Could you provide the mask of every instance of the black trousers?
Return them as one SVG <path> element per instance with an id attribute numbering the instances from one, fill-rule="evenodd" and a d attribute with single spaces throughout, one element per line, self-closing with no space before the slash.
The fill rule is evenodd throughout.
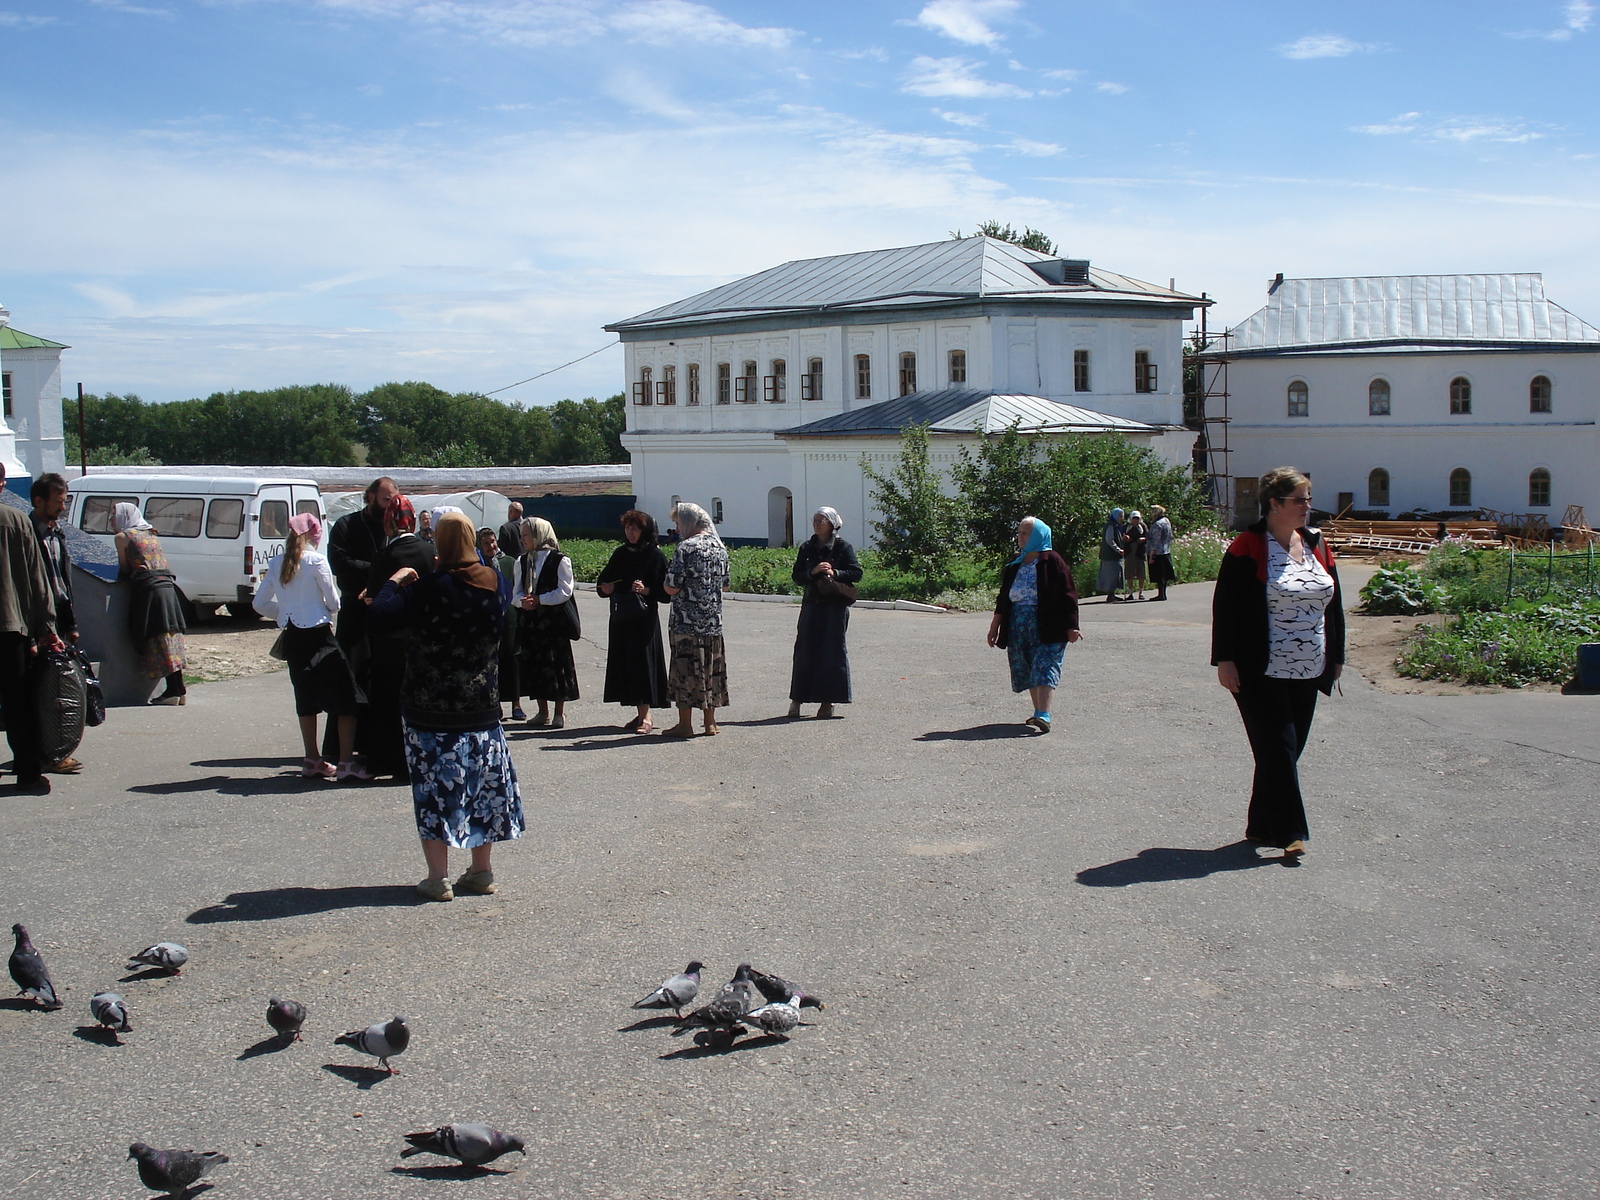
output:
<path id="1" fill-rule="evenodd" d="M 1288 680 L 1260 676 L 1241 680 L 1241 689 L 1235 696 L 1256 763 L 1247 821 L 1246 838 L 1268 845 L 1284 847 L 1294 840 L 1310 837 L 1298 776 L 1297 764 L 1308 738 L 1319 693 L 1316 680 Z"/>
<path id="2" fill-rule="evenodd" d="M 29 652 L 30 640 L 25 634 L 14 632 L 0 633 L 0 704 L 4 710 L 7 739 L 13 754 L 15 772 L 19 781 L 35 780 L 42 772 L 38 711 L 34 680 L 34 656 Z"/>

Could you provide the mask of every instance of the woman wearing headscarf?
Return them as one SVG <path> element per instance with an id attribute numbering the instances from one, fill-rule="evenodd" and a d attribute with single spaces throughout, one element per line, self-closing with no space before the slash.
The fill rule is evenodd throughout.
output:
<path id="1" fill-rule="evenodd" d="M 166 679 L 162 694 L 150 700 L 151 705 L 185 705 L 186 691 L 183 673 L 187 661 L 184 634 L 186 627 L 179 592 L 158 538 L 136 503 L 120 502 L 113 510 L 114 542 L 118 556 L 119 576 L 133 587 L 129 608 L 129 630 L 139 649 L 144 673 L 151 679 Z"/>
<path id="2" fill-rule="evenodd" d="M 1212 657 L 1219 683 L 1236 701 L 1256 763 L 1244 836 L 1257 844 L 1282 848 L 1290 860 L 1305 854 L 1310 834 L 1298 777 L 1298 760 L 1307 742 L 1319 691 L 1329 695 L 1342 670 L 1345 654 L 1345 625 L 1337 567 L 1319 532 L 1309 527 L 1312 499 L 1310 479 L 1293 467 L 1280 467 L 1259 478 L 1258 493 L 1262 519 L 1237 536 L 1224 554 L 1214 591 Z"/>
<path id="3" fill-rule="evenodd" d="M 658 531 L 654 517 L 635 509 L 620 517 L 626 541 L 614 551 L 597 578 L 597 591 L 610 599 L 610 612 L 604 702 L 634 706 L 638 714 L 624 727 L 640 735 L 653 731 L 651 709 L 669 706 L 666 668 L 657 606 L 671 600 L 663 587 L 668 566 L 660 551 Z"/>
<path id="4" fill-rule="evenodd" d="M 813 515 L 813 536 L 800 546 L 791 577 L 804 588 L 793 655 L 789 717 L 799 718 L 802 703 L 818 703 L 817 718 L 833 718 L 835 703 L 851 703 L 852 690 L 846 639 L 850 604 L 829 582 L 854 586 L 864 574 L 852 545 L 839 536 L 843 518 L 831 507 L 819 507 Z"/>
<path id="5" fill-rule="evenodd" d="M 716 735 L 715 709 L 729 703 L 722 619 L 722 595 L 729 583 L 729 556 L 708 513 L 698 505 L 685 502 L 676 505 L 673 515 L 679 539 L 662 588 L 672 598 L 669 622 L 671 650 L 668 672 L 669 693 L 679 712 L 676 726 L 663 731 L 663 736 L 686 738 L 694 735 L 690 720 L 694 709 L 702 709 L 705 735 Z"/>
<path id="6" fill-rule="evenodd" d="M 518 621 L 522 610 L 514 603 L 505 615 L 499 659 L 499 698 L 502 703 L 509 702 L 512 706 L 511 717 L 515 720 L 526 720 L 526 714 L 520 703 L 520 662 L 518 654 Z M 515 587 L 518 557 L 515 549 L 520 547 L 520 517 L 508 521 L 506 527 L 516 536 L 511 550 L 500 544 L 500 534 L 490 528 L 479 528 L 477 543 L 480 559 L 495 568 Z"/>
<path id="7" fill-rule="evenodd" d="M 1176 578 L 1171 559 L 1171 549 L 1174 531 L 1164 506 L 1155 503 L 1152 507 L 1153 520 L 1150 527 L 1147 549 L 1150 579 L 1157 589 L 1156 600 L 1165 601 L 1167 597 L 1167 588 Z"/>
<path id="8" fill-rule="evenodd" d="M 501 727 L 498 694 L 498 656 L 502 626 L 512 595 L 511 585 L 500 573 L 478 561 L 472 523 L 462 514 L 446 514 L 434 531 L 437 566 L 425 575 L 405 566 L 397 570 L 374 598 L 371 613 L 376 627 L 410 629 L 402 696 L 405 746 L 417 825 L 428 873 L 416 890 L 430 900 L 451 901 L 457 891 L 482 895 L 497 891 L 491 860 L 493 844 L 521 836 L 524 818 L 516 774 Z M 451 885 L 448 875 L 448 847 L 471 849 L 471 867 Z"/>
<path id="9" fill-rule="evenodd" d="M 1147 580 L 1146 559 L 1146 547 L 1149 536 L 1149 531 L 1143 520 L 1142 514 L 1137 510 L 1132 510 L 1128 515 L 1128 520 L 1124 530 L 1124 545 L 1125 555 L 1124 564 L 1126 593 L 1137 592 L 1137 599 L 1142 601 Z M 1125 593 L 1124 599 L 1133 598 Z"/>
<path id="10" fill-rule="evenodd" d="M 538 711 L 529 724 L 534 727 L 564 728 L 564 703 L 580 698 L 571 640 L 555 607 L 573 598 L 574 577 L 570 559 L 561 551 L 553 526 L 540 516 L 523 519 L 520 530 L 524 552 L 519 564 L 518 602 L 523 611 L 519 614 L 520 664 L 521 686 L 538 705 Z M 550 714 L 550 703 L 556 705 L 553 719 Z"/>
<path id="11" fill-rule="evenodd" d="M 357 744 L 364 756 L 366 769 L 374 776 L 388 776 L 403 780 L 407 773 L 400 699 L 410 630 L 372 627 L 368 625 L 368 698 L 357 722 Z M 416 536 L 417 517 L 411 500 L 396 493 L 384 508 L 383 517 L 384 544 L 375 552 L 363 598 L 369 606 L 384 584 L 397 570 L 408 567 L 422 575 L 433 571 L 434 546 Z"/>
<path id="12" fill-rule="evenodd" d="M 314 513 L 297 513 L 289 519 L 289 531 L 283 550 L 271 559 L 252 603 L 255 611 L 279 625 L 304 749 L 301 777 L 344 780 L 372 778 L 353 763 L 358 705 L 365 702 L 343 650 L 335 638 L 333 622 L 341 606 L 337 585 L 327 558 L 319 550 L 323 525 Z M 317 733 L 318 715 L 324 712 L 337 727 L 338 766 L 322 757 Z"/>
<path id="13" fill-rule="evenodd" d="M 1125 554 L 1124 542 L 1123 513 L 1122 508 L 1114 508 L 1108 516 L 1099 547 L 1099 563 L 1096 585 L 1096 590 L 1105 594 L 1107 603 L 1119 600 L 1117 593 L 1124 583 L 1123 562 Z"/>
<path id="14" fill-rule="evenodd" d="M 1050 732 L 1053 695 L 1059 684 L 1065 645 L 1080 640 L 1077 592 L 1069 565 L 1052 548 L 1051 528 L 1038 518 L 1029 516 L 1018 522 L 1017 540 L 1021 553 L 1005 566 L 987 641 L 990 646 L 1006 649 L 1014 693 L 1029 692 L 1035 712 L 1024 722 L 1042 734 Z"/>

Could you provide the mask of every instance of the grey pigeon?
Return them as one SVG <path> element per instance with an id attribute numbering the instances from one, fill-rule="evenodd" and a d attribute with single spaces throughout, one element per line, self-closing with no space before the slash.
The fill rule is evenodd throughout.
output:
<path id="1" fill-rule="evenodd" d="M 388 1059 L 403 1052 L 409 1044 L 410 1031 L 403 1016 L 395 1015 L 386 1023 L 377 1023 L 362 1030 L 350 1031 L 335 1038 L 335 1044 L 349 1046 L 362 1053 L 377 1057 L 384 1068 L 392 1075 L 395 1071 Z"/>
<path id="2" fill-rule="evenodd" d="M 410 1147 L 400 1153 L 404 1157 L 426 1152 L 457 1159 L 468 1166 L 481 1166 L 515 1150 L 527 1157 L 523 1139 L 502 1132 L 485 1124 L 449 1124 L 430 1131 L 424 1131 L 403 1135 Z"/>
<path id="3" fill-rule="evenodd" d="M 755 1007 L 751 965 L 740 964 L 733 979 L 723 985 L 710 1003 L 680 1018 L 682 1026 L 698 1025 L 710 1029 L 734 1033 L 738 1028 L 738 1018 Z"/>
<path id="4" fill-rule="evenodd" d="M 696 998 L 699 992 L 701 972 L 704 964 L 695 959 L 687 965 L 683 972 L 666 979 L 654 992 L 630 1006 L 635 1009 L 660 1008 L 673 1008 L 677 1016 L 682 1017 L 682 1008 Z"/>
<path id="5" fill-rule="evenodd" d="M 117 1032 L 131 1032 L 127 1008 L 122 995 L 112 992 L 102 992 L 94 995 L 90 1001 L 90 1012 L 99 1024 Z"/>
<path id="6" fill-rule="evenodd" d="M 140 966 L 147 966 L 165 970 L 177 976 L 189 958 L 189 953 L 186 948 L 176 943 L 163 941 L 152 945 L 131 956 L 128 969 L 133 970 Z"/>
<path id="7" fill-rule="evenodd" d="M 739 1022 L 767 1034 L 786 1038 L 799 1023 L 799 1002 L 796 997 L 788 1000 L 771 1002 L 736 1018 Z"/>
<path id="8" fill-rule="evenodd" d="M 127 1157 L 137 1159 L 140 1178 L 147 1188 L 173 1196 L 181 1196 L 214 1167 L 230 1161 L 227 1155 L 217 1152 L 198 1152 L 179 1149 L 157 1150 L 143 1143 L 133 1143 Z"/>
<path id="9" fill-rule="evenodd" d="M 295 1001 L 272 997 L 267 1008 L 266 1020 L 279 1036 L 291 1040 L 300 1040 L 302 1027 L 307 1015 L 307 1010 L 303 1005 Z"/>
<path id="10" fill-rule="evenodd" d="M 19 988 L 19 995 L 32 997 L 45 1009 L 59 1009 L 63 1003 L 59 998 L 40 955 L 31 942 L 27 929 L 22 924 L 14 924 L 12 930 L 16 939 L 15 946 L 8 963 L 10 975 Z"/>
<path id="11" fill-rule="evenodd" d="M 803 990 L 797 985 L 781 977 L 753 969 L 751 977 L 755 986 L 769 1003 L 785 1002 L 796 997 L 800 1008 L 812 1007 L 823 1010 L 826 1006 L 820 998 Z"/>

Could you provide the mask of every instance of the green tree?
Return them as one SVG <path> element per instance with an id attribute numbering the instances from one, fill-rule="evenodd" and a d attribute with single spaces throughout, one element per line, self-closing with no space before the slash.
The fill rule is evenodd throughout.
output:
<path id="1" fill-rule="evenodd" d="M 601 401 L 591 397 L 581 401 L 563 400 L 550 407 L 549 416 L 552 439 L 549 460 L 550 465 L 573 465 L 599 463 L 624 463 L 630 459 L 620 440 L 626 421 L 623 393 L 619 393 Z"/>
<path id="2" fill-rule="evenodd" d="M 944 493 L 939 475 L 929 461 L 929 427 L 925 424 L 902 428 L 900 453 L 892 469 L 881 475 L 863 454 L 860 467 L 872 487 L 872 500 L 883 516 L 871 523 L 883 562 L 894 568 L 918 573 L 929 581 L 944 577 L 953 558 L 958 524 L 958 504 Z"/>
<path id="3" fill-rule="evenodd" d="M 952 231 L 951 236 L 954 240 L 970 236 L 987 236 L 1046 254 L 1057 254 L 1057 244 L 1044 232 L 1025 225 L 1020 234 L 1008 223 L 1003 225 L 994 220 L 980 222 L 973 235 L 965 235 L 960 230 Z"/>

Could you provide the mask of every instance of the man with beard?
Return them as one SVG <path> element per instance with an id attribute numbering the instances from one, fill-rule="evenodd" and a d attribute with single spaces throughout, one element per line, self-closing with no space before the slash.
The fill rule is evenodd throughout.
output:
<path id="1" fill-rule="evenodd" d="M 398 487 L 390 477 L 376 478 L 364 492 L 365 506 L 340 518 L 333 524 L 328 537 L 327 556 L 340 593 L 341 606 L 338 616 L 335 637 L 348 658 L 358 686 L 364 691 L 368 683 L 366 646 L 367 606 L 359 600 L 367 584 L 372 564 L 386 540 L 383 525 L 383 515 L 392 497 L 398 494 Z M 337 762 L 337 744 L 325 737 L 324 756 L 331 750 Z"/>

